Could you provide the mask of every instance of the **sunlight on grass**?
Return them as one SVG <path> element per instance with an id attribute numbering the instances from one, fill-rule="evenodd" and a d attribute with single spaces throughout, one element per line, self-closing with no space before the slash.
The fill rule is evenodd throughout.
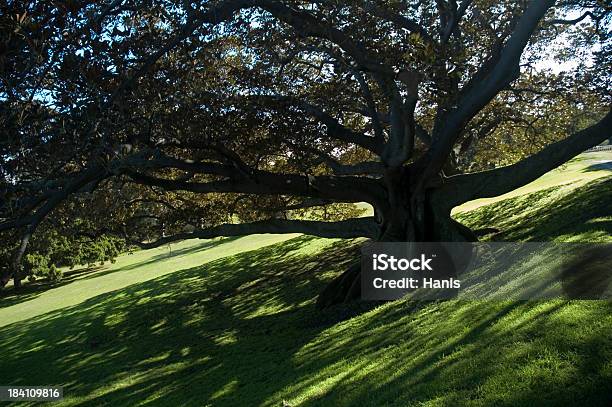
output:
<path id="1" fill-rule="evenodd" d="M 43 313 L 77 304 L 91 297 L 123 288 L 140 282 L 154 279 L 173 272 L 228 256 L 284 241 L 299 235 L 295 234 L 286 235 L 252 235 L 238 238 L 207 240 L 191 240 L 146 251 L 138 251 L 133 254 L 120 256 L 115 263 L 92 276 L 85 275 L 66 285 L 61 284 L 56 288 L 42 292 L 28 301 L 14 305 L 0 308 L 0 327 L 11 323 L 30 318 Z M 146 301 L 146 297 L 141 300 Z"/>
<path id="2" fill-rule="evenodd" d="M 455 215 L 456 220 L 475 230 L 483 228 L 492 228 L 498 230 L 494 233 L 484 236 L 484 240 L 505 241 L 541 241 L 576 242 L 609 242 L 612 231 L 612 177 L 604 177 L 578 187 L 555 186 L 527 195 L 519 196 L 481 207 L 472 211 Z"/>

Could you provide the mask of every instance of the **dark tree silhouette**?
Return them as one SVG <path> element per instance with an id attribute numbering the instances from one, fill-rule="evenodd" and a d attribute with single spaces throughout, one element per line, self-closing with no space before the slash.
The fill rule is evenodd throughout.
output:
<path id="1" fill-rule="evenodd" d="M 612 118 L 610 111 L 610 8 L 600 1 L 489 1 L 485 0 L 387 1 L 379 0 L 325 1 L 224 0 L 196 2 L 108 0 L 104 1 L 10 2 L 3 7 L 0 28 L 2 32 L 0 101 L 2 130 L 0 227 L 8 256 L 1 283 L 16 275 L 36 228 L 68 230 L 73 219 L 88 219 L 93 237 L 102 234 L 119 235 L 149 247 L 179 239 L 263 233 L 301 232 L 320 236 L 367 237 L 388 241 L 474 241 L 472 232 L 449 217 L 452 207 L 473 199 L 499 195 L 522 186 L 609 137 Z M 347 288 L 360 272 L 354 269 L 335 283 L 334 301 L 355 296 Z M 542 61 L 577 61 L 575 67 L 559 74 L 537 65 Z M 370 202 L 375 216 L 358 218 L 347 203 Z M 320 218 L 307 218 L 322 207 L 328 208 Z M 286 216 L 287 210 L 298 211 L 305 216 Z"/>

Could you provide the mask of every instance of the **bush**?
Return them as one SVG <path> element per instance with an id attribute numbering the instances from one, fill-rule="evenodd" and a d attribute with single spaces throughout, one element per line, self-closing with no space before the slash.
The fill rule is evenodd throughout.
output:
<path id="1" fill-rule="evenodd" d="M 110 236 L 102 236 L 94 240 L 63 236 L 54 231 L 36 239 L 36 243 L 31 246 L 30 251 L 24 258 L 24 277 L 31 281 L 42 278 L 53 282 L 61 280 L 62 274 L 60 267 L 68 267 L 73 268 L 78 265 L 85 265 L 92 266 L 96 264 L 102 265 L 106 261 L 115 262 L 115 258 L 125 250 L 125 242 L 121 239 Z"/>
<path id="2" fill-rule="evenodd" d="M 59 281 L 62 276 L 61 270 L 58 269 L 55 265 L 51 263 L 48 255 L 37 253 L 30 253 L 25 256 L 24 261 L 24 267 L 26 276 L 28 280 L 33 281 L 39 278 L 45 278 L 51 281 Z"/>

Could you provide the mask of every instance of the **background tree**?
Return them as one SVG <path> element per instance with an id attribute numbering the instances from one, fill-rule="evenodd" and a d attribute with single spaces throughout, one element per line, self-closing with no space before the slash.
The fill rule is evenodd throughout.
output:
<path id="1" fill-rule="evenodd" d="M 11 258 L 2 282 L 19 271 L 34 230 L 63 211 L 85 219 L 92 235 L 119 236 L 147 247 L 189 237 L 293 232 L 342 237 L 366 236 L 387 241 L 462 241 L 475 239 L 471 231 L 450 218 L 452 207 L 473 199 L 502 194 L 527 183 L 610 136 L 610 7 L 603 1 L 574 0 L 490 1 L 486 0 L 386 1 L 307 1 L 229 0 L 195 2 L 157 1 L 72 1 L 9 2 L 2 11 L 1 90 L 3 140 L 1 145 L 2 197 L 0 230 L 8 235 L 5 251 Z M 357 296 L 359 269 L 352 269 L 339 278 L 320 300 L 323 305 Z M 375 217 L 359 217 L 351 203 L 368 202 L 374 207 Z M 545 67 L 552 61 L 569 66 L 561 74 Z M 305 211 L 312 219 L 293 216 L 287 211 Z"/>

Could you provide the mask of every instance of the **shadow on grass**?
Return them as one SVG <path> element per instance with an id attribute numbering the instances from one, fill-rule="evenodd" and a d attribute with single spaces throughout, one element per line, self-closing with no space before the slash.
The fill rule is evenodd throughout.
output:
<path id="1" fill-rule="evenodd" d="M 603 302 L 505 302 L 451 301 L 432 303 L 399 301 L 368 310 L 373 304 L 351 310 L 342 307 L 322 314 L 314 308 L 314 298 L 323 286 L 353 261 L 358 248 L 345 242 L 302 237 L 219 260 L 89 299 L 83 303 L 4 327 L 0 333 L 0 383 L 12 385 L 63 385 L 66 402 L 75 405 L 149 405 L 280 406 L 285 399 L 293 406 L 372 406 L 421 404 L 456 405 L 574 405 L 607 406 L 612 402 L 609 387 L 612 377 L 609 370 L 612 304 Z M 593 182 L 558 200 L 550 190 L 476 212 L 478 221 L 496 220 L 501 222 L 518 208 L 529 218 L 514 228 L 501 228 L 507 237 L 544 240 L 592 226 L 587 221 L 609 216 L 612 179 Z M 592 223 L 603 229 L 611 226 L 601 219 Z M 208 245 L 173 253 L 182 256 Z M 143 265 L 164 259 L 164 255 L 139 264 Z"/>
<path id="2" fill-rule="evenodd" d="M 302 253 L 315 238 L 304 236 L 279 244 L 219 260 L 200 267 L 177 272 L 121 290 L 92 298 L 78 305 L 4 327 L 0 335 L 2 368 L 0 372 L 0 383 L 21 384 L 56 384 L 65 386 L 64 396 L 82 398 L 74 402 L 86 405 L 131 405 L 148 398 L 156 398 L 157 402 L 177 405 L 196 404 L 248 393 L 253 406 L 260 403 L 282 384 L 290 383 L 292 369 L 291 355 L 327 326 L 313 323 L 319 315 L 314 308 L 314 297 L 325 282 L 356 255 L 355 247 L 347 247 L 346 242 L 329 244 L 316 252 L 316 261 L 311 257 L 312 253 Z"/>
<path id="3" fill-rule="evenodd" d="M 601 162 L 590 165 L 583 170 L 583 172 L 604 171 L 612 171 L 612 161 L 605 161 Z"/>
<path id="4" fill-rule="evenodd" d="M 610 326 L 598 322 L 612 311 L 612 304 L 597 305 L 591 313 L 564 301 L 550 303 L 451 301 L 434 303 L 399 301 L 373 309 L 371 304 L 352 311 L 338 309 L 322 314 L 314 308 L 314 297 L 325 284 L 353 261 L 359 247 L 346 241 L 329 241 L 304 236 L 174 273 L 93 298 L 81 304 L 4 327 L 0 334 L 0 383 L 15 385 L 63 385 L 66 401 L 72 405 L 148 405 L 281 406 L 286 398 L 291 406 L 371 406 L 416 404 L 434 400 L 441 405 L 460 405 L 466 400 L 479 400 L 481 405 L 546 405 L 557 405 L 585 394 L 587 405 L 605 405 L 610 396 L 605 388 L 606 332 L 610 333 Z M 581 356 L 571 374 L 544 376 L 557 370 L 537 366 L 552 348 Z M 536 364 L 536 376 L 517 379 L 518 369 Z M 576 332 L 571 306 L 578 310 L 577 320 L 592 331 Z"/>
<path id="5" fill-rule="evenodd" d="M 291 387 L 288 394 L 299 395 L 307 394 L 320 383 L 330 383 L 303 401 L 298 395 L 295 406 L 350 406 L 461 405 L 554 406 L 575 405 L 608 406 L 612 399 L 608 389 L 606 367 L 610 354 L 605 352 L 611 328 L 601 326 L 575 336 L 571 331 L 576 322 L 562 319 L 572 307 L 579 310 L 581 306 L 564 301 L 548 302 L 509 302 L 445 301 L 435 306 L 429 305 L 419 309 L 419 304 L 398 302 L 385 307 L 370 318 L 359 317 L 351 325 L 350 336 L 341 334 L 347 324 L 340 324 L 326 335 L 320 336 L 301 350 L 296 359 L 305 361 L 301 368 L 313 374 L 304 376 Z M 582 316 L 587 324 L 597 325 L 596 321 L 612 309 L 612 305 L 599 302 L 595 311 Z"/>
<path id="6" fill-rule="evenodd" d="M 0 308 L 11 306 L 36 298 L 41 294 L 46 291 L 53 288 L 57 288 L 70 283 L 85 276 L 92 277 L 97 277 L 104 268 L 103 266 L 95 266 L 91 267 L 77 269 L 64 272 L 60 281 L 50 281 L 46 279 L 39 279 L 35 281 L 28 281 L 21 287 L 16 290 L 13 286 L 0 290 Z"/>
<path id="7" fill-rule="evenodd" d="M 130 264 L 124 267 L 114 268 L 109 269 L 103 265 L 97 266 L 73 269 L 64 272 L 60 281 L 51 281 L 44 279 L 39 279 L 33 282 L 27 282 L 21 287 L 17 289 L 9 287 L 0 291 L 0 309 L 34 299 L 47 290 L 60 287 L 76 280 L 85 280 L 119 272 L 129 271 L 152 264 L 161 260 L 178 257 L 186 256 L 212 247 L 216 247 L 233 241 L 240 238 L 240 235 L 235 237 L 227 237 L 204 241 L 199 244 L 176 250 L 171 249 L 166 253 L 159 254 L 150 258 L 145 261 Z"/>
<path id="8" fill-rule="evenodd" d="M 0 308 L 8 307 L 14 305 L 36 298 L 43 292 L 49 289 L 59 285 L 54 285 L 50 284 L 29 284 L 25 287 L 18 290 L 10 289 L 4 289 L 0 293 Z"/>

